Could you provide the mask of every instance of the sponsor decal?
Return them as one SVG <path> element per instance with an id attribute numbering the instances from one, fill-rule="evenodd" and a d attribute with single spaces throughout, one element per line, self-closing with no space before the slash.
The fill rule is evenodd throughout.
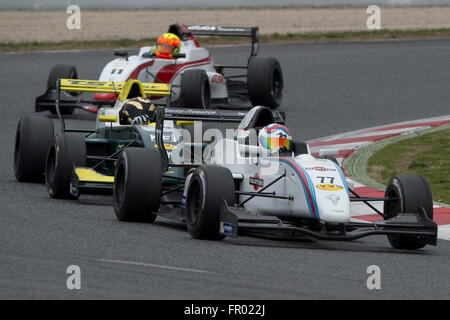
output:
<path id="1" fill-rule="evenodd" d="M 329 191 L 338 191 L 343 190 L 343 187 L 339 185 L 331 184 L 320 184 L 315 186 L 320 190 Z"/>
<path id="2" fill-rule="evenodd" d="M 236 32 L 244 32 L 247 30 L 244 28 L 235 28 L 231 27 L 215 26 L 189 26 L 188 29 L 192 31 L 209 31 Z"/>
<path id="3" fill-rule="evenodd" d="M 336 171 L 336 169 L 323 167 L 321 166 L 316 166 L 314 167 L 307 167 L 304 169 L 309 170 L 313 170 L 322 172 L 329 171 Z"/>
<path id="4" fill-rule="evenodd" d="M 78 194 L 78 188 L 77 184 L 72 182 L 70 185 L 70 193 L 74 196 L 76 197 Z"/>
<path id="5" fill-rule="evenodd" d="M 232 225 L 230 223 L 222 222 L 220 224 L 220 233 L 228 235 L 232 235 Z"/>
<path id="6" fill-rule="evenodd" d="M 332 202 L 333 204 L 333 205 L 337 206 L 338 203 L 340 199 L 341 198 L 337 195 L 335 194 L 331 194 L 326 197 L 326 198 Z"/>
<path id="7" fill-rule="evenodd" d="M 221 75 L 219 74 L 214 75 L 211 79 L 211 83 L 223 84 L 224 82 L 224 77 Z"/>
<path id="8" fill-rule="evenodd" d="M 264 186 L 264 182 L 262 178 L 261 180 L 257 172 L 253 177 L 249 177 L 249 184 L 253 186 L 254 190 L 256 191 Z"/>

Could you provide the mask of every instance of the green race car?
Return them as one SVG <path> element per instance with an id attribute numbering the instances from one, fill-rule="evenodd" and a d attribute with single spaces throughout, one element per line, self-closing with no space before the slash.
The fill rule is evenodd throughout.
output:
<path id="1" fill-rule="evenodd" d="M 167 153 L 168 169 L 163 175 L 163 184 L 170 202 L 170 194 L 180 190 L 186 173 L 195 161 L 192 150 L 196 148 L 203 148 L 207 145 L 202 141 L 196 144 L 183 140 L 183 131 L 194 125 L 194 121 L 231 122 L 238 122 L 246 115 L 245 111 L 170 108 L 166 106 L 166 120 L 164 120 L 164 136 L 157 139 L 158 131 L 153 123 L 130 124 L 122 122 L 121 111 L 127 102 L 149 96 L 170 96 L 170 85 L 158 83 L 142 83 L 136 80 L 129 80 L 125 82 L 113 82 L 71 79 L 59 79 L 54 94 L 54 105 L 61 124 L 61 131 L 55 134 L 52 120 L 48 118 L 28 115 L 21 118 L 17 128 L 14 158 L 14 172 L 17 180 L 23 182 L 45 180 L 51 198 L 76 199 L 84 192 L 99 192 L 112 191 L 114 184 L 115 174 L 120 154 L 128 148 L 137 148 L 158 149 L 156 141 L 164 141 L 164 146 Z M 60 108 L 61 92 L 75 93 L 88 92 L 119 93 L 119 97 L 112 106 L 103 106 L 98 109 L 95 129 L 68 128 Z M 183 160 L 175 165 L 171 160 L 175 156 Z M 82 102 L 73 100 L 69 103 L 75 105 Z M 170 120 L 170 114 L 176 115 L 176 120 Z M 141 170 L 153 170 L 147 167 Z M 36 103 L 44 103 L 38 99 Z M 46 105 L 52 101 L 45 101 Z"/>

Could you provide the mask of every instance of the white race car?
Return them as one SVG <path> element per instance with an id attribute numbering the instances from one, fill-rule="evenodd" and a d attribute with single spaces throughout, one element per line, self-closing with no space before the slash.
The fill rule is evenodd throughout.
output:
<path id="1" fill-rule="evenodd" d="M 173 55 L 173 59 L 159 59 L 154 54 L 154 47 L 149 46 L 140 48 L 137 55 L 130 55 L 125 51 L 115 51 L 117 58 L 106 64 L 100 75 L 99 80 L 104 81 L 124 82 L 130 79 L 137 79 L 145 83 L 166 83 L 171 84 L 171 99 L 170 103 L 172 107 L 206 108 L 221 106 L 247 106 L 262 105 L 272 108 L 276 108 L 281 104 L 283 89 L 283 77 L 281 68 L 277 59 L 273 57 L 257 57 L 259 47 L 257 27 L 250 28 L 210 26 L 186 26 L 182 24 L 172 24 L 167 32 L 177 35 L 181 40 L 180 52 Z M 250 55 L 246 60 L 246 65 L 231 65 L 215 64 L 214 60 L 209 51 L 200 45 L 194 35 L 251 37 L 252 41 Z M 36 111 L 54 110 L 54 92 L 56 88 L 56 80 L 60 78 L 71 79 L 77 79 L 79 73 L 74 65 L 54 65 L 48 79 L 46 92 L 36 99 Z M 96 93 L 93 102 L 87 100 L 84 109 L 95 112 L 96 108 L 89 105 L 99 106 L 111 104 L 118 96 L 114 93 Z M 75 108 L 80 107 L 72 97 L 66 97 L 60 102 L 61 110 L 65 113 L 72 113 Z M 157 104 L 169 104 L 165 97 L 156 97 L 149 97 Z"/>
<path id="2" fill-rule="evenodd" d="M 421 175 L 399 175 L 392 178 L 387 187 L 385 196 L 380 198 L 361 197 L 349 188 L 341 168 L 333 159 L 311 156 L 307 143 L 295 142 L 292 148 L 280 151 L 277 155 L 266 154 L 256 143 L 252 144 L 249 135 L 276 122 L 270 109 L 263 107 L 255 107 L 242 119 L 234 139 L 226 138 L 214 142 L 203 152 L 203 163 L 199 165 L 181 162 L 171 163 L 171 167 L 185 167 L 187 174 L 178 187 L 163 190 L 161 182 L 168 167 L 167 155 L 162 138 L 164 119 L 180 119 L 175 115 L 165 114 L 164 108 L 157 108 L 156 137 L 158 150 L 129 149 L 121 155 L 116 174 L 128 179 L 115 179 L 114 194 L 114 209 L 119 220 L 136 219 L 137 207 L 143 219 L 152 221 L 159 215 L 177 219 L 185 223 L 189 232 L 194 238 L 219 240 L 227 236 L 236 237 L 241 232 L 287 237 L 307 236 L 324 240 L 352 240 L 371 235 L 386 235 L 394 248 L 407 249 L 421 248 L 428 244 L 436 245 L 437 225 L 433 220 L 433 206 L 429 184 Z M 350 203 L 355 201 L 364 202 L 386 220 L 370 223 L 352 222 Z M 384 202 L 384 211 L 380 212 L 370 204 L 371 200 Z M 148 196 L 137 196 L 134 190 L 139 190 Z M 166 197 L 172 193 L 170 202 Z M 216 121 L 227 120 L 219 117 Z M 269 128 L 280 127 L 275 124 Z M 190 119 L 196 120 L 193 114 Z"/>

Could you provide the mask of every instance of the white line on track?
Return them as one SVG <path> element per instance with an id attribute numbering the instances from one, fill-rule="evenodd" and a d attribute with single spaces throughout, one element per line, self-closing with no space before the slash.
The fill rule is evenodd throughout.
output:
<path id="1" fill-rule="evenodd" d="M 147 267 L 164 269 L 180 271 L 191 272 L 209 274 L 215 274 L 215 272 L 193 269 L 186 268 L 182 268 L 170 266 L 161 265 L 145 263 L 136 262 L 128 261 L 115 260 L 105 259 L 99 259 L 97 260 L 101 262 L 112 263 L 128 265 L 141 266 Z"/>

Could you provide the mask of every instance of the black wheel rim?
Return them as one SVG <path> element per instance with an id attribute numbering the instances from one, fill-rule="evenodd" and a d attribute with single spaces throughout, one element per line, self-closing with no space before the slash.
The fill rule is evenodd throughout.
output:
<path id="1" fill-rule="evenodd" d="M 201 100 L 202 98 L 202 108 L 205 109 L 209 108 L 209 92 L 208 87 L 206 81 L 202 89 Z"/>
<path id="2" fill-rule="evenodd" d="M 194 225 L 196 224 L 200 215 L 202 202 L 200 186 L 198 182 L 199 181 L 194 181 L 194 183 L 190 186 L 187 207 L 188 218 L 191 224 Z"/>
<path id="3" fill-rule="evenodd" d="M 50 185 L 54 179 L 54 177 L 56 169 L 56 155 L 55 146 L 52 146 L 49 152 L 49 153 L 46 165 L 46 182 L 49 187 Z"/>
<path id="4" fill-rule="evenodd" d="M 272 82 L 272 86 L 273 96 L 277 101 L 281 98 L 282 90 L 282 85 L 281 72 L 280 74 L 279 70 L 275 70 L 273 75 Z"/>
<path id="5" fill-rule="evenodd" d="M 384 214 L 386 214 L 387 218 L 392 218 L 396 216 L 401 210 L 401 201 L 398 193 L 395 189 L 394 189 L 387 190 L 385 197 L 389 198 L 396 199 L 398 200 L 390 200 L 385 202 L 385 207 Z"/>
<path id="6" fill-rule="evenodd" d="M 115 178 L 114 193 L 114 198 L 116 205 L 118 208 L 122 205 L 124 196 L 124 185 L 125 181 L 124 176 L 125 178 L 124 172 L 124 168 L 122 164 L 118 166 L 117 173 Z"/>
<path id="7" fill-rule="evenodd" d="M 19 166 L 20 152 L 20 148 L 21 138 L 20 129 L 18 129 L 16 133 L 15 147 L 14 156 L 14 171 L 17 176 L 17 171 Z"/>

